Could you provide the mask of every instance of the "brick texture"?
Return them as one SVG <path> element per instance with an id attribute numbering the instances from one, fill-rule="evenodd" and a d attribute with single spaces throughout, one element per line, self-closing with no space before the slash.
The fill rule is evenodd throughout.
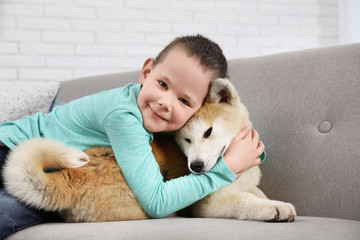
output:
<path id="1" fill-rule="evenodd" d="M 314 0 L 161 0 L 11 0 L 0 0 L 0 80 L 19 80 L 32 81 L 39 80 L 60 81 L 84 76 L 140 69 L 146 58 L 155 56 L 172 39 L 180 35 L 201 33 L 219 43 L 228 59 L 247 57 L 311 48 L 335 45 L 339 43 L 338 0 L 318 1 Z"/>

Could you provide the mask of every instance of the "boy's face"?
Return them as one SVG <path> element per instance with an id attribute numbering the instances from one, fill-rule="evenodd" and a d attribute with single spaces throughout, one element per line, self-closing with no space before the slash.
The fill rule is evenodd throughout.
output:
<path id="1" fill-rule="evenodd" d="M 159 63 L 155 67 L 153 58 L 146 59 L 140 77 L 140 82 L 143 86 L 138 97 L 138 105 L 142 114 L 145 128 L 151 132 L 155 132 L 174 131 L 180 129 L 201 106 L 209 88 L 210 80 L 212 76 L 210 71 L 204 71 L 199 62 L 195 59 L 187 56 L 185 52 L 180 49 L 174 49 Z"/>

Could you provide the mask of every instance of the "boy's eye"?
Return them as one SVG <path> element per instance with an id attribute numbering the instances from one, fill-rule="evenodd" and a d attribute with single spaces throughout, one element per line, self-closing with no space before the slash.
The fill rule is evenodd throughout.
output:
<path id="1" fill-rule="evenodd" d="M 181 98 L 179 100 L 185 105 L 190 106 L 189 102 L 185 99 Z"/>
<path id="2" fill-rule="evenodd" d="M 161 81 L 158 81 L 160 86 L 166 89 L 168 88 L 167 84 L 164 82 L 160 80 Z"/>

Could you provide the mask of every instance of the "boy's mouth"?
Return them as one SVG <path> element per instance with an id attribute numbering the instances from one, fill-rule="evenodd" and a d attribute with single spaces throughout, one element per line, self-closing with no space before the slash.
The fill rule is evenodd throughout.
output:
<path id="1" fill-rule="evenodd" d="M 159 115 L 149 106 L 149 108 L 153 116 L 157 119 L 164 121 L 166 121 L 166 119 L 165 119 Z"/>

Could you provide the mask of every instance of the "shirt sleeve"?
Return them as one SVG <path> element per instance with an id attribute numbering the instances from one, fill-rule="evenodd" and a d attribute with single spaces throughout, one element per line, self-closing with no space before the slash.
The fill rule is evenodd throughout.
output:
<path id="1" fill-rule="evenodd" d="M 192 174 L 164 182 L 159 167 L 153 154 L 149 141 L 150 137 L 148 132 L 144 128 L 138 118 L 129 112 L 127 113 L 115 111 L 108 115 L 104 120 L 102 125 L 108 137 L 115 154 L 116 159 L 122 171 L 123 176 L 134 193 L 137 199 L 146 213 L 153 218 L 157 218 L 164 217 L 170 214 L 190 205 L 204 197 L 232 183 L 237 177 L 226 165 L 222 157 L 212 170 L 205 174 L 198 175 Z"/>

